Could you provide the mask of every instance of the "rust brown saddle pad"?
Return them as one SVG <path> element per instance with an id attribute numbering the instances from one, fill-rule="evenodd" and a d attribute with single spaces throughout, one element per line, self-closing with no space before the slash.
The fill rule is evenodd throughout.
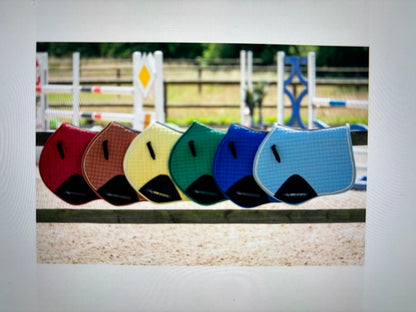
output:
<path id="1" fill-rule="evenodd" d="M 80 129 L 76 127 L 63 123 L 49 138 L 43 148 L 39 161 L 39 169 L 40 175 L 45 185 L 56 195 L 63 200 L 74 205 L 80 205 L 99 198 L 97 195 L 89 186 L 82 175 L 81 164 L 83 154 L 85 149 L 96 134 L 96 133 Z"/>
<path id="2" fill-rule="evenodd" d="M 139 133 L 114 122 L 110 122 L 105 128 L 101 130 L 89 144 L 84 153 L 82 161 L 82 172 L 85 179 L 91 188 L 105 200 L 114 205 L 125 205 L 134 203 L 145 199 L 138 194 L 131 186 L 126 179 L 123 169 L 123 161 L 125 153 L 131 142 Z"/>

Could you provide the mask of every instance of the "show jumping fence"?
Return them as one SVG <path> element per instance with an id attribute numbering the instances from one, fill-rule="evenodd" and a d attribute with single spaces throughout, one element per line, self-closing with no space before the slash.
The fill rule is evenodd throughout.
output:
<path id="1" fill-rule="evenodd" d="M 174 102 L 166 96 L 172 87 L 195 87 L 200 94 L 204 93 L 204 88 L 215 86 L 241 86 L 240 64 L 241 59 L 225 59 L 213 60 L 209 65 L 197 60 L 164 60 L 163 66 L 164 70 L 164 103 L 165 111 L 173 109 L 195 109 L 214 110 L 218 108 L 235 109 L 240 107 L 241 101 L 225 103 L 221 102 L 209 103 L 200 102 L 196 104 L 189 102 Z M 131 63 L 126 60 L 110 61 L 105 66 L 98 64 L 93 61 L 86 61 L 82 64 L 81 71 L 80 83 L 91 85 L 124 85 L 132 83 Z M 316 86 L 324 86 L 366 88 L 368 84 L 368 68 L 356 67 L 316 67 L 316 73 L 320 73 L 316 80 Z M 72 61 L 66 58 L 57 60 L 51 57 L 50 62 L 50 82 L 54 84 L 72 84 Z M 252 70 L 253 74 L 252 82 L 258 81 L 258 76 L 266 74 L 267 78 L 262 78 L 271 87 L 276 87 L 277 83 L 275 77 L 276 65 L 263 65 L 260 60 L 253 58 Z M 120 101 L 116 103 L 100 103 L 100 101 L 87 101 L 79 104 L 90 107 L 131 107 L 133 103 Z M 293 80 L 291 86 L 296 97 L 302 85 L 298 80 Z M 235 75 L 225 79 L 219 73 L 232 71 Z M 276 108 L 276 104 L 265 102 L 262 107 L 272 109 Z M 144 103 L 144 107 L 152 107 L 151 105 Z M 60 104 L 59 106 L 70 106 L 70 104 Z M 291 104 L 285 104 L 285 108 L 289 108 Z"/>
<path id="2" fill-rule="evenodd" d="M 315 108 L 323 106 L 330 107 L 345 107 L 364 108 L 368 108 L 369 103 L 368 100 L 344 99 L 338 99 L 322 97 L 318 97 L 316 94 L 316 68 L 315 61 L 316 57 L 314 52 L 309 52 L 307 60 L 308 68 L 308 79 L 307 83 L 308 101 L 308 128 L 311 130 L 316 122 L 315 113 Z M 363 125 L 359 125 L 360 129 L 364 131 L 368 129 Z"/>
<path id="3" fill-rule="evenodd" d="M 37 68 L 36 91 L 39 96 L 39 102 L 37 105 L 37 130 L 44 130 L 49 129 L 49 118 L 53 117 L 72 118 L 72 124 L 79 127 L 79 118 L 85 118 L 96 120 L 109 120 L 130 122 L 134 129 L 142 130 L 151 120 L 156 120 L 161 122 L 165 122 L 164 99 L 163 70 L 163 54 L 159 50 L 152 54 L 143 54 L 139 52 L 134 52 L 132 56 L 133 68 L 132 86 L 84 86 L 80 85 L 80 56 L 79 52 L 73 53 L 72 64 L 72 84 L 50 84 L 48 81 L 48 57 L 47 53 L 37 53 Z M 125 94 L 133 96 L 133 114 L 124 113 L 102 112 L 103 113 L 91 112 L 81 112 L 79 96 L 80 92 L 100 94 L 116 94 L 120 95 Z M 53 109 L 49 108 L 46 95 L 52 93 L 66 93 L 72 95 L 72 110 Z M 155 96 L 155 112 L 143 112 L 143 98 L 147 96 L 152 88 L 154 88 Z"/>

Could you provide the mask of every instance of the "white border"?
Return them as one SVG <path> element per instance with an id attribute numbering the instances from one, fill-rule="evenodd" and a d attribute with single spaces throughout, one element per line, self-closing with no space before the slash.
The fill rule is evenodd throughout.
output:
<path id="1" fill-rule="evenodd" d="M 414 119 L 416 108 L 412 94 L 416 51 L 414 35 L 416 5 L 415 1 L 359 1 L 293 0 L 271 1 L 190 1 L 98 1 L 5 0 L 0 3 L 0 29 L 3 45 L 0 61 L 0 108 L 0 197 L 0 257 L 1 261 L 0 306 L 3 310 L 45 311 L 110 310 L 226 310 L 259 311 L 266 310 L 299 311 L 414 310 L 416 299 L 414 295 L 415 265 L 416 176 L 414 172 Z M 347 45 L 370 46 L 370 68 L 369 147 L 366 264 L 360 267 L 233 268 L 203 267 L 157 267 L 36 265 L 35 230 L 35 173 L 33 164 L 35 155 L 35 91 L 35 45 L 36 41 L 67 41 L 230 42 L 323 45 Z"/>

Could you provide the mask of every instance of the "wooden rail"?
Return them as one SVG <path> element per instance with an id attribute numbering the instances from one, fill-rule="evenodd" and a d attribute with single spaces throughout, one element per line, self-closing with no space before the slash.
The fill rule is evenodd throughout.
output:
<path id="1" fill-rule="evenodd" d="M 164 82 L 165 86 L 174 85 L 229 85 L 240 86 L 240 80 L 228 79 L 165 79 Z M 368 79 L 364 78 L 318 78 L 316 84 L 324 86 L 368 86 Z M 104 85 L 108 84 L 112 85 L 117 84 L 132 84 L 132 78 L 102 77 L 80 77 L 80 85 Z M 48 79 L 50 84 L 72 84 L 72 77 L 56 77 Z M 268 85 L 272 86 L 277 84 L 276 80 L 267 81 Z M 301 82 L 294 81 L 292 84 L 297 86 L 301 85 Z M 260 81 L 257 79 L 253 79 L 253 82 Z"/>
<path id="2" fill-rule="evenodd" d="M 167 89 L 172 86 L 196 86 L 201 94 L 203 86 L 209 86 L 211 85 L 240 87 L 240 79 L 208 79 L 203 77 L 206 72 L 230 71 L 240 72 L 239 59 L 220 59 L 212 61 L 212 64 L 203 64 L 196 60 L 176 60 L 172 63 L 167 60 L 164 65 L 165 69 L 173 78 L 176 70 L 191 72 L 191 77 L 196 76 L 192 79 L 164 79 L 165 105 L 165 113 L 167 114 L 167 108 L 204 108 L 208 109 L 223 108 L 238 108 L 240 104 L 230 104 L 226 106 L 219 103 L 204 106 L 183 104 L 173 106 L 169 102 Z M 80 85 L 132 85 L 131 63 L 127 60 L 118 60 L 116 64 L 91 64 L 87 61 L 81 62 L 81 70 Z M 317 78 L 316 84 L 320 86 L 343 86 L 368 87 L 368 68 L 364 67 L 317 67 L 315 71 L 320 73 L 321 77 Z M 50 61 L 51 66 L 49 80 L 49 84 L 72 84 L 72 61 L 64 59 L 52 59 Z M 260 59 L 254 60 L 253 73 L 275 73 L 276 69 L 276 65 L 260 65 Z M 83 102 L 80 106 L 94 106 L 98 107 L 107 106 L 129 107 L 133 105 L 132 103 L 113 103 Z M 303 85 L 298 81 L 293 81 L 293 94 L 297 97 L 297 89 Z M 266 79 L 270 86 L 276 86 L 278 81 L 271 79 Z M 264 105 L 264 107 L 276 107 L 274 106 Z M 254 78 L 254 83 L 260 79 Z M 341 77 L 333 77 L 335 73 L 336 76 L 341 75 Z M 55 105 L 51 103 L 51 108 Z M 148 107 L 152 106 L 144 104 Z"/>
<path id="3" fill-rule="evenodd" d="M 76 209 L 42 209 L 40 206 L 36 211 L 36 219 L 38 223 L 103 223 L 110 224 L 114 223 L 123 224 L 195 224 L 199 223 L 208 224 L 278 224 L 285 223 L 289 224 L 302 223 L 353 223 L 357 222 L 362 223 L 366 221 L 366 212 L 365 208 L 344 209 L 293 209 L 289 210 L 269 209 L 170 209 L 84 209 L 80 208 Z M 367 132 L 361 131 L 352 131 L 351 134 L 353 145 L 367 145 Z M 36 146 L 43 146 L 48 138 L 54 132 L 36 132 Z"/>
<path id="4" fill-rule="evenodd" d="M 261 224 L 316 223 L 346 223 L 365 222 L 365 209 L 345 209 L 289 210 L 265 210 L 235 209 L 215 210 L 203 209 L 181 210 L 166 209 L 146 210 L 142 209 L 136 210 L 117 209 L 109 210 L 85 209 L 37 209 L 36 220 L 39 223 L 102 223 L 111 224 L 115 223 L 122 224 L 162 224 L 171 223 L 175 224 L 182 223 L 188 224 L 191 223 L 218 224 L 222 223 L 231 224 Z"/>

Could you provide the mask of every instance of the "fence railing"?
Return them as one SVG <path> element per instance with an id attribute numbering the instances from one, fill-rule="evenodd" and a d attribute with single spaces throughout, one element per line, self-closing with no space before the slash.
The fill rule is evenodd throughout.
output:
<path id="1" fill-rule="evenodd" d="M 213 85 L 235 86 L 240 87 L 240 80 L 220 79 L 179 79 L 164 79 L 164 93 L 165 91 L 164 101 L 165 113 L 167 113 L 167 107 L 182 108 L 182 107 L 189 108 L 196 107 L 203 108 L 216 108 L 220 107 L 224 108 L 239 108 L 241 104 L 235 103 L 225 104 L 221 103 L 205 105 L 203 104 L 191 104 L 183 103 L 170 106 L 168 94 L 168 90 L 170 86 L 196 86 L 201 93 L 202 86 Z M 368 86 L 368 79 L 362 78 L 318 78 L 316 85 L 321 86 L 353 86 L 357 87 L 364 86 Z M 80 84 L 85 85 L 117 85 L 130 84 L 132 83 L 131 78 L 109 78 L 105 77 L 99 78 L 92 78 L 84 77 L 80 79 Z M 132 106 L 132 103 L 108 103 L 102 104 L 91 102 L 82 102 L 80 106 Z M 72 80 L 68 78 L 55 78 L 57 77 L 49 79 L 51 84 L 71 84 Z M 292 84 L 294 97 L 297 97 L 297 87 L 302 86 L 300 82 L 294 81 Z M 269 86 L 276 86 L 278 82 L 272 81 L 262 80 L 267 82 Z M 264 104 L 263 107 L 275 107 L 275 105 Z M 151 107 L 153 106 L 145 103 L 143 107 Z M 259 80 L 257 79 L 253 79 L 253 83 Z M 67 104 L 68 108 L 71 104 Z"/>
<path id="2" fill-rule="evenodd" d="M 38 223 L 124 223 L 137 224 L 170 223 L 201 223 L 210 224 L 225 223 L 230 224 L 234 223 L 255 224 L 304 223 L 361 223 L 366 221 L 366 208 L 320 209 L 209 209 L 205 208 L 201 209 L 161 209 L 159 204 L 157 209 L 84 209 L 80 208 L 74 209 L 45 209 L 37 208 L 36 213 L 36 219 Z M 367 145 L 367 132 L 356 131 L 352 131 L 351 136 L 353 145 Z M 36 132 L 36 146 L 43 146 L 48 138 L 54 132 Z"/>
<path id="3" fill-rule="evenodd" d="M 204 86 L 218 85 L 240 87 L 240 70 L 239 59 L 226 59 L 210 60 L 208 64 L 200 60 L 178 59 L 180 60 L 164 60 L 164 88 L 165 94 L 164 99 L 165 115 L 168 111 L 167 108 L 199 108 L 210 109 L 221 108 L 236 109 L 240 107 L 240 102 L 226 104 L 222 103 L 208 104 L 171 103 L 168 94 L 169 87 L 178 86 L 195 86 L 200 94 Z M 126 85 L 132 83 L 132 68 L 130 60 L 109 60 L 104 64 L 86 59 L 81 61 L 80 85 Z M 335 86 L 340 87 L 345 86 L 368 87 L 368 68 L 364 67 L 316 67 L 317 77 L 316 85 L 321 86 Z M 70 59 L 58 59 L 50 58 L 49 80 L 50 84 L 72 84 L 72 64 Z M 253 81 L 264 80 L 272 87 L 277 85 L 275 65 L 262 65 L 260 59 L 253 59 Z M 103 106 L 128 107 L 133 103 L 117 101 L 117 103 L 101 103 L 89 100 L 81 102 L 80 106 L 98 107 Z M 297 88 L 302 85 L 297 81 L 292 83 L 294 97 L 297 95 Z M 227 79 L 218 78 L 218 72 L 227 72 Z M 264 103 L 263 108 L 273 108 L 276 106 Z M 70 104 L 64 103 L 57 106 L 63 107 Z M 144 103 L 144 107 L 152 107 L 152 105 Z M 51 103 L 51 107 L 57 105 Z M 180 76 L 175 74 L 181 72 Z"/>

